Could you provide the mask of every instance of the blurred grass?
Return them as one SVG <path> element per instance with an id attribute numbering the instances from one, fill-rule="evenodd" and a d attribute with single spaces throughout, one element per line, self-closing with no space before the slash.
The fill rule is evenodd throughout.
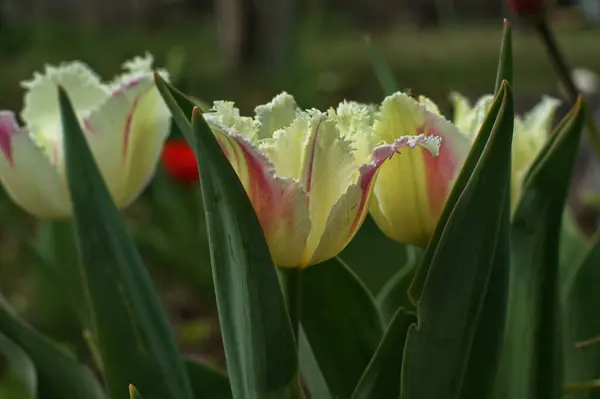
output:
<path id="1" fill-rule="evenodd" d="M 165 65 L 170 56 L 184 55 L 180 80 L 186 91 L 206 101 L 224 98 L 235 100 L 247 112 L 256 104 L 268 100 L 276 93 L 284 89 L 293 93 L 302 106 L 326 108 L 347 97 L 367 101 L 381 101 L 382 92 L 375 79 L 364 50 L 364 34 L 338 21 L 336 30 L 326 26 L 326 20 L 317 24 L 307 22 L 301 25 L 294 52 L 294 60 L 276 79 L 269 73 L 249 69 L 233 74 L 224 73 L 221 67 L 213 24 L 209 21 L 192 21 L 150 31 L 133 28 L 107 31 L 60 26 L 43 26 L 27 32 L 14 32 L 9 36 L 0 36 L 0 67 L 0 106 L 18 110 L 21 106 L 22 91 L 17 82 L 29 78 L 46 63 L 57 63 L 65 60 L 80 59 L 88 63 L 103 76 L 109 77 L 117 73 L 123 60 L 148 50 L 156 56 L 158 65 Z M 372 36 L 373 42 L 382 52 L 395 73 L 401 87 L 409 87 L 445 104 L 449 90 L 458 90 L 477 94 L 492 90 L 502 29 L 500 20 L 497 25 L 443 27 L 438 30 L 417 30 L 405 26 Z M 544 92 L 552 94 L 557 92 L 555 75 L 537 38 L 517 28 L 514 39 L 515 83 L 517 93 Z M 600 54 L 597 44 L 599 29 L 582 28 L 571 24 L 557 26 L 557 34 L 571 64 L 600 71 Z"/>

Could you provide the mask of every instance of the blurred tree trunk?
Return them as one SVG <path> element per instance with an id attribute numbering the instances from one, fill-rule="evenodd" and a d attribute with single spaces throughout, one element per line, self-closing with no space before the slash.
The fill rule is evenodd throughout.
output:
<path id="1" fill-rule="evenodd" d="M 438 28 L 440 24 L 440 18 L 437 1 L 435 0 L 414 0 L 414 6 L 416 21 L 417 25 L 421 28 Z"/>
<path id="2" fill-rule="evenodd" d="M 295 24 L 295 0 L 216 0 L 217 27 L 220 47 L 223 55 L 224 66 L 229 69 L 236 69 L 242 66 L 266 66 L 276 69 L 280 68 L 286 61 L 292 48 L 291 41 Z"/>

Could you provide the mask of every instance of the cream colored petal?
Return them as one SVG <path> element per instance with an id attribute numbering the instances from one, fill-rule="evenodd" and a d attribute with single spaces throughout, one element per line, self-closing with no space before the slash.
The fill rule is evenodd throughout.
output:
<path id="1" fill-rule="evenodd" d="M 271 138 L 276 131 L 283 129 L 291 125 L 295 118 L 298 107 L 294 98 L 294 97 L 285 92 L 283 92 L 275 97 L 272 101 L 264 105 L 257 106 L 255 110 L 257 126 L 258 126 L 257 137 L 259 139 Z"/>
<path id="2" fill-rule="evenodd" d="M 155 90 L 153 79 L 149 76 L 124 85 L 123 89 L 113 92 L 109 99 L 93 112 L 88 118 L 84 120 L 83 124 L 90 147 L 104 179 L 116 205 L 122 207 L 129 203 L 145 183 L 140 182 L 142 172 L 134 171 L 135 176 L 130 177 L 130 169 L 137 166 L 131 166 L 131 162 L 137 162 L 133 157 L 138 151 L 143 152 L 144 145 L 156 146 L 155 142 L 161 139 L 154 137 L 154 131 L 144 138 L 144 119 L 148 121 L 164 118 L 164 114 L 146 115 L 138 114 L 138 111 L 147 112 L 165 112 L 160 106 L 152 107 L 158 100 L 155 95 L 148 97 L 151 90 Z M 147 161 L 141 161 L 144 165 L 139 165 L 140 169 L 147 167 Z M 142 143 L 145 138 L 150 138 L 149 143 Z M 155 126 L 156 130 L 166 128 L 163 126 Z M 167 134 L 164 130 L 160 134 Z"/>
<path id="3" fill-rule="evenodd" d="M 371 144 L 371 132 L 377 110 L 365 104 L 344 101 L 338 105 L 336 110 L 330 112 L 330 116 L 335 118 L 337 128 L 338 128 L 342 137 L 352 142 L 353 153 L 357 163 L 366 163 L 370 161 L 371 154 L 374 147 Z"/>
<path id="4" fill-rule="evenodd" d="M 141 96 L 132 114 L 126 159 L 126 173 L 127 179 L 125 184 L 126 190 L 124 205 L 133 201 L 146 186 L 154 174 L 161 154 L 163 145 L 169 133 L 171 119 L 171 115 L 157 88 L 153 86 L 145 95 Z"/>
<path id="5" fill-rule="evenodd" d="M 303 256 L 303 265 L 308 264 L 318 246 L 326 226 L 332 208 L 350 187 L 358 181 L 359 172 L 352 153 L 350 142 L 341 137 L 334 120 L 317 111 L 311 111 L 311 132 L 305 143 L 305 154 L 303 163 L 302 182 L 309 196 L 309 205 L 311 224 L 311 230 Z"/>
<path id="6" fill-rule="evenodd" d="M 318 246 L 308 264 L 316 264 L 327 260 L 335 256 L 344 249 L 354 236 L 363 222 L 367 214 L 378 172 L 383 165 L 394 157 L 400 157 L 405 156 L 407 152 L 424 149 L 435 156 L 439 151 L 439 137 L 412 136 L 398 138 L 393 143 L 377 147 L 372 153 L 373 162 L 360 166 L 360 177 L 357 183 L 349 186 L 347 190 L 331 209 L 325 229 L 320 239 Z M 399 151 L 404 147 L 409 147 L 405 151 Z"/>
<path id="7" fill-rule="evenodd" d="M 227 127 L 232 129 L 243 136 L 253 141 L 257 139 L 258 131 L 256 122 L 253 118 L 241 116 L 238 108 L 235 107 L 233 102 L 223 101 L 215 101 L 211 110 L 204 115 L 211 119 L 215 120 Z"/>
<path id="8" fill-rule="evenodd" d="M 310 130 L 312 127 L 310 117 L 303 113 L 299 113 L 297 118 L 286 128 L 275 132 L 272 138 L 259 141 L 259 149 L 267 156 L 274 166 L 276 172 L 279 176 L 290 177 L 300 182 L 304 176 L 302 174 L 303 162 L 305 154 L 305 142 L 310 135 Z"/>
<path id="9" fill-rule="evenodd" d="M 311 225 L 308 210 L 308 195 L 300 183 L 288 177 L 281 177 L 277 175 L 271 162 L 248 140 L 233 130 L 222 124 L 217 118 L 206 116 L 207 121 L 218 140 L 226 156 L 236 172 L 246 191 L 260 222 L 274 262 L 279 267 L 299 267 L 301 263 L 301 256 L 305 248 Z"/>
<path id="10" fill-rule="evenodd" d="M 29 213 L 41 219 L 53 219 L 69 217 L 71 213 L 71 207 L 64 179 L 59 174 L 55 165 L 51 164 L 49 159 L 45 152 L 38 147 L 31 139 L 25 129 L 20 129 L 17 125 L 13 113 L 8 111 L 0 111 L 0 144 L 3 156 L 0 156 L 0 180 L 11 199 Z"/>
<path id="11" fill-rule="evenodd" d="M 376 223 L 387 236 L 399 242 L 422 245 L 426 243 L 436 225 L 448 194 L 470 148 L 471 140 L 444 118 L 431 112 L 406 95 L 397 94 L 384 99 L 379 117 L 373 128 L 373 137 L 385 143 L 391 143 L 401 136 L 425 134 L 441 137 L 441 147 L 438 156 L 434 157 L 422 149 L 416 149 L 405 153 L 388 161 L 379 171 L 370 211 Z"/>
<path id="12" fill-rule="evenodd" d="M 44 128 L 50 124 L 55 124 L 60 118 L 60 113 L 57 90 L 57 85 L 62 85 L 67 92 L 77 114 L 80 119 L 104 102 L 109 95 L 109 89 L 101 83 L 99 77 L 86 65 L 79 61 L 61 64 L 57 67 L 47 66 L 44 74 L 35 73 L 33 80 L 22 82 L 22 86 L 27 90 L 24 101 L 24 107 L 21 116 L 28 127 L 34 126 L 42 130 L 48 135 L 49 131 Z M 58 134 L 53 129 L 51 133 Z"/>

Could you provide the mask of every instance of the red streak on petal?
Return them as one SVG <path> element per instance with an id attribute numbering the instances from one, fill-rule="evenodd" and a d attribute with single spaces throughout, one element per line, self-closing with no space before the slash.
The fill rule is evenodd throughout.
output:
<path id="1" fill-rule="evenodd" d="M 349 231 L 352 236 L 358 228 L 365 216 L 369 201 L 373 182 L 377 172 L 381 166 L 385 161 L 385 159 L 378 162 L 361 175 L 359 184 L 361 189 L 361 197 L 360 201 L 359 208 L 353 221 Z"/>
<path id="2" fill-rule="evenodd" d="M 445 203 L 449 192 L 451 183 L 456 174 L 458 165 L 452 150 L 448 143 L 449 138 L 432 127 L 428 129 L 426 133 L 442 137 L 438 156 L 434 156 L 428 151 L 424 149 L 419 149 L 423 155 L 423 161 L 426 175 L 427 193 L 429 200 L 429 208 L 432 215 L 439 215 L 443 209 Z M 420 135 L 424 129 L 419 129 Z"/>
<path id="3" fill-rule="evenodd" d="M 123 157 L 126 157 L 128 147 L 129 139 L 131 131 L 133 116 L 138 105 L 139 101 L 139 97 L 136 97 L 133 101 L 131 108 L 127 116 L 125 124 L 124 140 L 123 145 Z"/>
<path id="4" fill-rule="evenodd" d="M 307 193 L 311 193 L 312 180 L 312 176 L 314 163 L 314 159 L 318 140 L 319 130 L 322 120 L 319 120 L 316 125 L 315 129 L 310 146 L 310 151 L 308 155 L 308 161 L 307 159 L 308 165 L 307 174 L 305 178 L 305 188 Z"/>
<path id="5" fill-rule="evenodd" d="M 248 144 L 240 138 L 228 137 L 232 140 L 235 140 L 241 151 L 248 170 L 248 180 L 245 189 L 257 215 L 262 228 L 266 233 L 273 230 L 276 225 L 285 222 L 288 229 L 293 229 L 294 223 L 294 209 L 287 195 L 285 188 L 278 182 L 273 180 L 269 173 L 269 165 L 265 164 L 265 161 L 255 154 L 256 150 L 250 148 Z"/>
<path id="6" fill-rule="evenodd" d="M 199 179 L 198 169 L 194 152 L 185 140 L 170 140 L 165 143 L 162 155 L 162 162 L 164 167 L 168 174 L 178 181 L 184 183 L 196 183 Z"/>

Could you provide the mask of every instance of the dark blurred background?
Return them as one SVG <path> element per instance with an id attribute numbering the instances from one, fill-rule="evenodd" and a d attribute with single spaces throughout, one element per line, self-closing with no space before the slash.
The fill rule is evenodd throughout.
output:
<path id="1" fill-rule="evenodd" d="M 21 110 L 23 95 L 19 82 L 42 70 L 44 65 L 79 59 L 85 62 L 107 79 L 120 72 L 121 62 L 148 51 L 155 56 L 157 66 L 168 68 L 175 86 L 207 103 L 220 99 L 234 100 L 246 114 L 284 89 L 294 95 L 300 106 L 326 109 L 344 99 L 379 103 L 385 95 L 373 72 L 365 46 L 366 34 L 390 66 L 401 88 L 409 88 L 435 99 L 449 118 L 448 94 L 455 89 L 473 98 L 493 90 L 504 16 L 514 21 L 514 89 L 518 113 L 525 112 L 545 94 L 561 97 L 554 71 L 538 38 L 506 10 L 503 0 L 76 0 L 0 0 L 0 109 Z M 156 179 L 126 214 L 139 246 L 159 288 L 184 349 L 213 354 L 213 360 L 222 364 L 211 288 L 205 235 L 197 230 L 202 212 L 194 194 L 197 189 L 171 182 L 160 168 Z M 60 289 L 41 274 L 37 250 L 40 235 L 38 223 L 15 207 L 3 193 L 0 199 L 0 290 L 36 327 L 61 341 L 74 342 L 80 334 L 68 305 L 59 296 Z M 571 66 L 600 71 L 600 0 L 568 1 L 557 2 L 549 17 Z M 343 254 L 358 272 L 363 270 L 368 286 L 374 293 L 403 263 L 373 259 L 378 254 L 405 256 L 404 249 L 385 241 L 369 219 L 358 238 L 378 242 L 371 252 L 350 248 Z M 392 264 L 392 270 L 373 270 L 374 265 Z M 589 165 L 584 162 L 580 174 L 585 175 Z"/>

